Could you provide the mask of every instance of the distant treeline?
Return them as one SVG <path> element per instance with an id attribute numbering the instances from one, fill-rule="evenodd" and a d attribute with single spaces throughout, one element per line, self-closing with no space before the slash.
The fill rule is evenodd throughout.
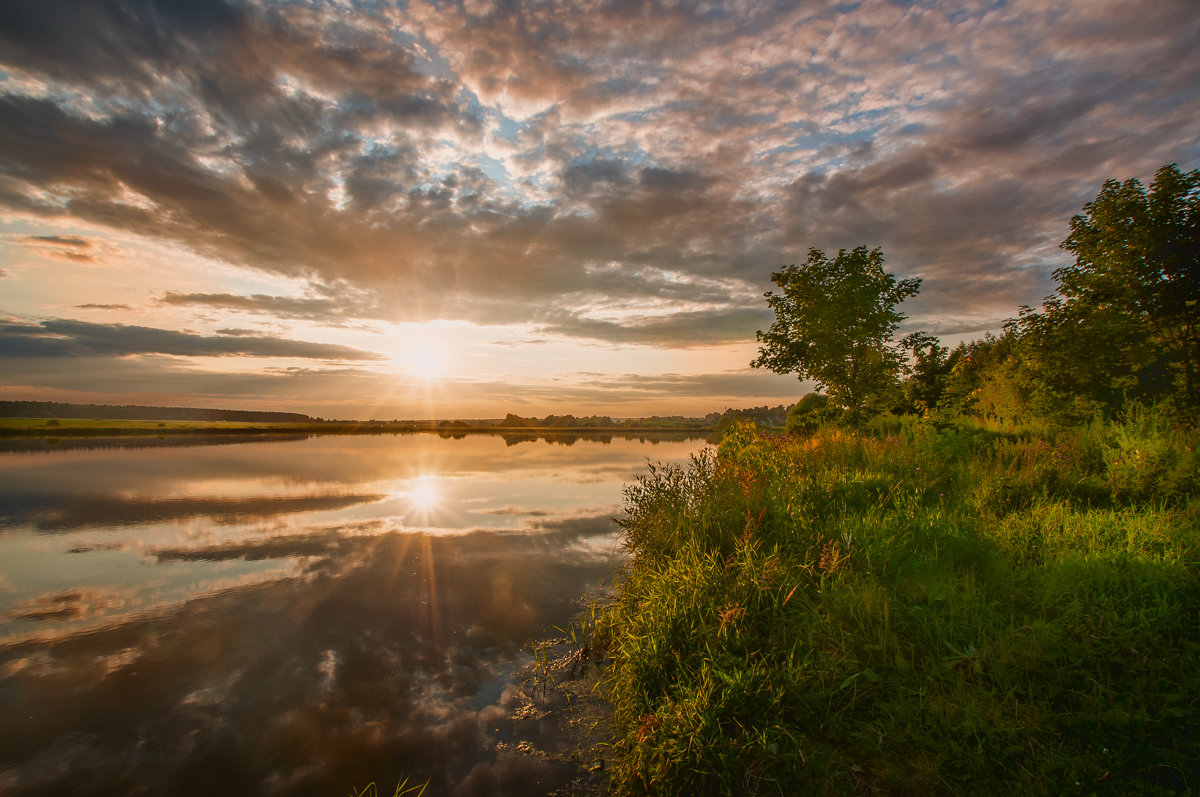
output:
<path id="1" fill-rule="evenodd" d="M 119 420 L 190 421 L 284 422 L 313 422 L 319 420 L 300 413 L 172 407 L 159 407 L 135 405 L 112 405 L 78 404 L 36 401 L 7 401 L 0 401 L 0 418 L 45 418 Z"/>
<path id="2" fill-rule="evenodd" d="M 548 414 L 545 418 L 525 417 L 510 413 L 502 420 L 361 421 L 332 421 L 299 413 L 126 405 L 77 404 L 37 401 L 0 401 L 0 418 L 160 421 L 220 421 L 250 423 L 320 424 L 323 428 L 338 425 L 361 425 L 368 428 L 389 426 L 401 430 L 457 431 L 514 430 L 606 430 L 723 431 L 736 420 L 751 420 L 761 426 L 781 427 L 786 424 L 790 407 L 783 405 L 724 410 L 699 417 L 687 417 L 679 415 L 616 419 L 606 415 L 577 416 Z"/>
<path id="3" fill-rule="evenodd" d="M 499 428 L 522 429 L 653 429 L 676 430 L 724 429 L 737 420 L 752 420 L 762 426 L 782 426 L 786 424 L 789 407 L 784 405 L 773 407 L 764 406 L 745 409 L 727 409 L 722 413 L 714 412 L 702 417 L 666 416 L 655 416 L 615 420 L 609 416 L 599 416 L 549 415 L 542 419 L 520 416 L 510 413 L 495 425 Z"/>

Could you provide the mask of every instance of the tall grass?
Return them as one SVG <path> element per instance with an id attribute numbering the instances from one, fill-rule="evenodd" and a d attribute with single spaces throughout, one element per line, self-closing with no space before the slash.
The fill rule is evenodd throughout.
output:
<path id="1" fill-rule="evenodd" d="M 903 420 L 873 436 L 826 429 L 804 438 L 781 438 L 736 425 L 718 447 L 682 467 L 656 466 L 626 490 L 625 543 L 632 555 L 619 600 L 600 623 L 609 642 L 616 731 L 612 785 L 618 794 L 1191 793 L 1200 789 L 1200 470 L 1196 433 L 1172 432 L 1151 411 L 1137 410 L 1119 422 L 1060 432 L 996 430 Z"/>

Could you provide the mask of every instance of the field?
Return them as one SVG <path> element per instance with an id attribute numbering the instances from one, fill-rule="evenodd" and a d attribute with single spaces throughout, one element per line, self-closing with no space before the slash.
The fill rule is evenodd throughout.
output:
<path id="1" fill-rule="evenodd" d="M 825 428 L 808 437 L 779 437 L 739 425 L 724 437 L 717 453 L 699 456 L 686 468 L 656 467 L 626 490 L 625 542 L 631 557 L 618 603 L 598 622 L 597 637 L 608 646 L 616 733 L 611 780 L 616 794 L 1195 794 L 1200 787 L 1200 435 L 1168 429 L 1153 412 L 1134 409 L 1119 422 L 1059 431 L 1002 431 L 908 419 L 890 421 L 866 435 Z"/>

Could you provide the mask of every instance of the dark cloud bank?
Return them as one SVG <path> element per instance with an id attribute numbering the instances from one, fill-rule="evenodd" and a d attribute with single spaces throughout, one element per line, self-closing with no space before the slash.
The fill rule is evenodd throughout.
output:
<path id="1" fill-rule="evenodd" d="M 762 324 L 761 295 L 772 269 L 804 258 L 807 247 L 883 246 L 892 270 L 925 278 L 924 294 L 909 308 L 915 324 L 951 335 L 979 333 L 1048 292 L 1068 219 L 1107 177 L 1149 176 L 1163 163 L 1197 166 L 1200 123 L 1200 19 L 1191 0 L 1099 3 L 857 3 L 764 4 L 737 11 L 620 2 L 581 8 L 545 3 L 334 7 L 317 4 L 83 0 L 60 3 L 9 2 L 0 7 L 0 62 L 11 76 L 0 102 L 0 206 L 46 220 L 71 217 L 187 246 L 202 254 L 370 297 L 364 302 L 258 296 L 166 294 L 165 301 L 303 318 L 464 318 L 482 323 L 533 321 L 550 333 L 639 345 L 673 345 L 692 340 L 745 340 Z M 596 307 L 647 308 L 629 325 L 596 315 Z M 43 240 L 68 256 L 89 257 L 82 240 Z M 483 152 L 507 157 L 504 179 Z"/>
<path id="2" fill-rule="evenodd" d="M 206 336 L 169 330 L 122 324 L 98 324 L 66 319 L 57 319 L 34 324 L 15 322 L 0 322 L 0 349 L 6 357 L 120 357 L 137 354 L 156 354 L 180 356 L 239 356 L 319 359 L 330 360 L 378 360 L 380 355 L 340 345 L 302 342 L 275 337 L 237 334 Z"/>

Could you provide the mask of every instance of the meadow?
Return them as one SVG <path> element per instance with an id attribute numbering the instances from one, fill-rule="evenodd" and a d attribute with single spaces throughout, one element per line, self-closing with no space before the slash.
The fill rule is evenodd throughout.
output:
<path id="1" fill-rule="evenodd" d="M 807 435 L 782 436 L 738 424 L 711 450 L 682 467 L 655 466 L 625 490 L 624 540 L 630 556 L 618 602 L 597 620 L 596 638 L 607 646 L 615 728 L 610 788 L 616 794 L 1195 794 L 1200 785 L 1200 458 L 1198 433 L 1170 428 L 1156 412 L 1133 406 L 1117 420 L 1075 428 L 990 428 L 972 420 L 942 423 L 913 417 L 878 420 L 864 433 L 826 427 Z"/>

